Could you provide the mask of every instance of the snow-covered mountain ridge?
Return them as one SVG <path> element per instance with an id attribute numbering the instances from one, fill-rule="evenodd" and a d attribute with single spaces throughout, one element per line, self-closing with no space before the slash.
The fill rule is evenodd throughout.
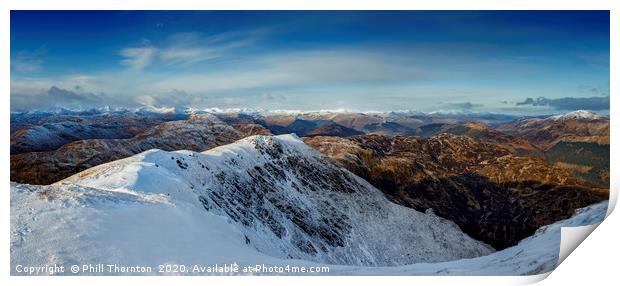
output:
<path id="1" fill-rule="evenodd" d="M 56 264 L 62 265 L 96 263 L 118 263 L 122 265 L 139 265 L 156 267 L 157 264 L 190 264 L 209 265 L 217 263 L 237 263 L 242 266 L 262 264 L 280 266 L 326 266 L 324 264 L 301 260 L 275 258 L 259 252 L 251 245 L 245 242 L 244 234 L 225 218 L 202 210 L 182 201 L 173 202 L 164 195 L 139 193 L 123 191 L 111 192 L 63 183 L 45 188 L 40 186 L 22 185 L 11 183 L 11 275 L 24 275 L 15 271 L 15 265 L 42 264 Z M 595 224 L 604 220 L 608 202 L 602 202 L 577 211 L 573 217 L 541 228 L 532 236 L 522 241 L 516 246 L 481 257 L 434 263 L 417 263 L 403 266 L 379 267 L 329 265 L 329 275 L 525 275 L 545 273 L 554 269 L 558 260 L 561 228 Z"/>
<path id="2" fill-rule="evenodd" d="M 548 119 L 557 120 L 575 119 L 588 120 L 596 120 L 608 118 L 608 117 L 594 113 L 594 112 L 586 110 L 575 110 L 577 111 L 570 112 L 565 114 L 555 115 L 548 118 Z"/>
<path id="3" fill-rule="evenodd" d="M 274 257 L 299 259 L 334 264 L 378 266 L 400 265 L 422 262 L 435 262 L 474 257 L 490 253 L 493 249 L 463 234 L 455 224 L 431 214 L 425 214 L 389 202 L 379 190 L 344 169 L 338 167 L 293 135 L 276 136 L 254 136 L 200 153 L 188 151 L 169 152 L 153 150 L 86 170 L 56 184 L 43 188 L 48 197 L 54 198 L 56 193 L 78 192 L 81 199 L 91 200 L 91 193 L 110 193 L 141 198 L 135 201 L 143 203 L 145 196 L 156 199 L 159 209 L 162 202 L 180 206 L 175 210 L 183 212 L 215 214 L 224 218 L 243 234 L 242 242 L 252 246 L 260 252 Z M 110 196 L 124 203 L 125 199 Z M 20 251 L 16 250 L 15 256 L 20 257 Z M 82 250 L 75 255 L 83 255 Z"/>

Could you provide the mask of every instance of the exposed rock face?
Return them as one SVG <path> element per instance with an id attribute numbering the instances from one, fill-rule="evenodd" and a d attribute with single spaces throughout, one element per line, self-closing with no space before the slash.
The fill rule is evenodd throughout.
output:
<path id="1" fill-rule="evenodd" d="M 165 150 L 190 150 L 201 151 L 233 142 L 244 137 L 242 133 L 223 123 L 212 115 L 192 115 L 189 120 L 170 121 L 155 126 L 129 139 L 93 139 L 76 141 L 65 145 L 53 151 L 24 153 L 11 156 L 11 181 L 33 184 L 49 184 L 60 180 L 81 171 L 100 164 L 127 157 L 154 148 Z M 245 134 L 255 132 L 251 129 L 243 131 Z M 257 127 L 258 132 L 264 132 Z"/>
<path id="2" fill-rule="evenodd" d="M 567 171 L 535 157 L 519 157 L 512 155 L 510 147 L 504 148 L 497 144 L 477 140 L 470 137 L 447 134 L 441 134 L 427 138 L 371 135 L 344 138 L 324 137 L 305 138 L 307 143 L 354 173 L 367 180 L 382 191 L 394 202 L 423 211 L 431 208 L 438 215 L 451 220 L 458 224 L 464 232 L 499 249 L 514 245 L 520 240 L 532 234 L 539 227 L 569 217 L 577 209 L 608 198 L 608 190 L 593 187 L 574 177 Z"/>
<path id="3" fill-rule="evenodd" d="M 299 259 L 335 264 L 381 266 L 410 264 L 417 262 L 433 262 L 480 256 L 493 252 L 490 247 L 467 236 L 453 223 L 429 213 L 424 213 L 392 203 L 376 188 L 323 156 L 292 135 L 276 136 L 254 136 L 200 153 L 185 151 L 169 152 L 153 150 L 86 170 L 50 187 L 49 191 L 66 192 L 72 188 L 85 188 L 116 193 L 129 193 L 139 196 L 158 194 L 175 204 L 186 203 L 199 209 L 228 218 L 246 236 L 246 242 L 262 252 L 276 257 Z"/>

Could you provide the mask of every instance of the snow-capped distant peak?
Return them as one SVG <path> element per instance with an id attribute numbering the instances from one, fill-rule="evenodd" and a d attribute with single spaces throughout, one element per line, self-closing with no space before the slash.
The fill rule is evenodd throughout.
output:
<path id="1" fill-rule="evenodd" d="M 549 119 L 556 120 L 574 119 L 591 120 L 595 120 L 604 118 L 604 116 L 595 113 L 591 111 L 585 110 L 578 110 L 576 111 L 571 112 L 564 114 L 556 115 L 549 117 Z"/>

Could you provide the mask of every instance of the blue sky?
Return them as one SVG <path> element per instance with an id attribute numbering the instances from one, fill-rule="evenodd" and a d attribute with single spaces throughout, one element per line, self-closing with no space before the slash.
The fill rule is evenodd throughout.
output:
<path id="1" fill-rule="evenodd" d="M 395 110 L 489 112 L 517 114 L 546 114 L 585 108 L 608 114 L 609 80 L 609 13 L 604 11 L 204 11 L 11 11 L 11 109 L 16 110 L 67 108 L 160 106 L 312 110 L 343 109 L 362 111 L 388 111 Z"/>

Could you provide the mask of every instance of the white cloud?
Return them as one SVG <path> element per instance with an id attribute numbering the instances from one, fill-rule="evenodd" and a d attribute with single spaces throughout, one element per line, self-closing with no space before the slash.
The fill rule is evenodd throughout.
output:
<path id="1" fill-rule="evenodd" d="M 428 77 L 435 76 L 433 70 L 422 70 L 407 57 L 403 55 L 384 55 L 376 53 L 353 51 L 313 51 L 309 52 L 299 52 L 274 54 L 240 60 L 226 66 L 220 66 L 216 69 L 206 69 L 200 72 L 184 73 L 163 76 L 152 80 L 147 87 L 150 93 L 163 90 L 182 89 L 195 94 L 256 90 L 261 93 L 274 89 L 295 87 L 300 88 L 318 86 L 330 86 L 362 84 L 387 83 L 401 81 L 412 82 Z M 158 74 L 149 74 L 155 78 Z"/>
<path id="2" fill-rule="evenodd" d="M 219 55 L 216 50 L 204 48 L 186 47 L 173 47 L 165 50 L 161 51 L 160 55 L 160 59 L 165 62 L 171 64 L 186 65 L 200 62 L 205 61 L 211 59 L 217 58 Z"/>
<path id="3" fill-rule="evenodd" d="M 174 35 L 169 38 L 159 54 L 159 59 L 166 64 L 179 65 L 189 65 L 221 57 L 231 52 L 236 49 L 248 46 L 258 40 L 258 38 L 264 34 L 264 30 L 251 30 L 249 31 L 242 31 L 228 32 L 207 36 L 197 33 L 179 33 Z"/>
<path id="4" fill-rule="evenodd" d="M 129 47 L 121 50 L 120 54 L 123 58 L 120 63 L 127 66 L 134 70 L 141 70 L 149 65 L 157 63 L 168 65 L 186 66 L 222 57 L 236 49 L 246 47 L 257 41 L 259 37 L 263 36 L 267 30 L 255 30 L 228 32 L 207 36 L 195 32 L 175 34 L 163 42 L 158 45 L 154 45 L 150 40 L 142 39 L 142 47 Z"/>
<path id="5" fill-rule="evenodd" d="M 157 49 L 152 47 L 135 47 L 131 48 L 126 48 L 120 51 L 120 55 L 125 58 L 121 62 L 121 64 L 126 65 L 130 67 L 135 70 L 141 70 L 145 67 L 150 64 L 157 52 Z"/>
<path id="6" fill-rule="evenodd" d="M 155 106 L 157 102 L 155 98 L 153 96 L 147 95 L 139 95 L 134 97 L 135 102 L 139 104 L 139 105 L 148 106 Z"/>

